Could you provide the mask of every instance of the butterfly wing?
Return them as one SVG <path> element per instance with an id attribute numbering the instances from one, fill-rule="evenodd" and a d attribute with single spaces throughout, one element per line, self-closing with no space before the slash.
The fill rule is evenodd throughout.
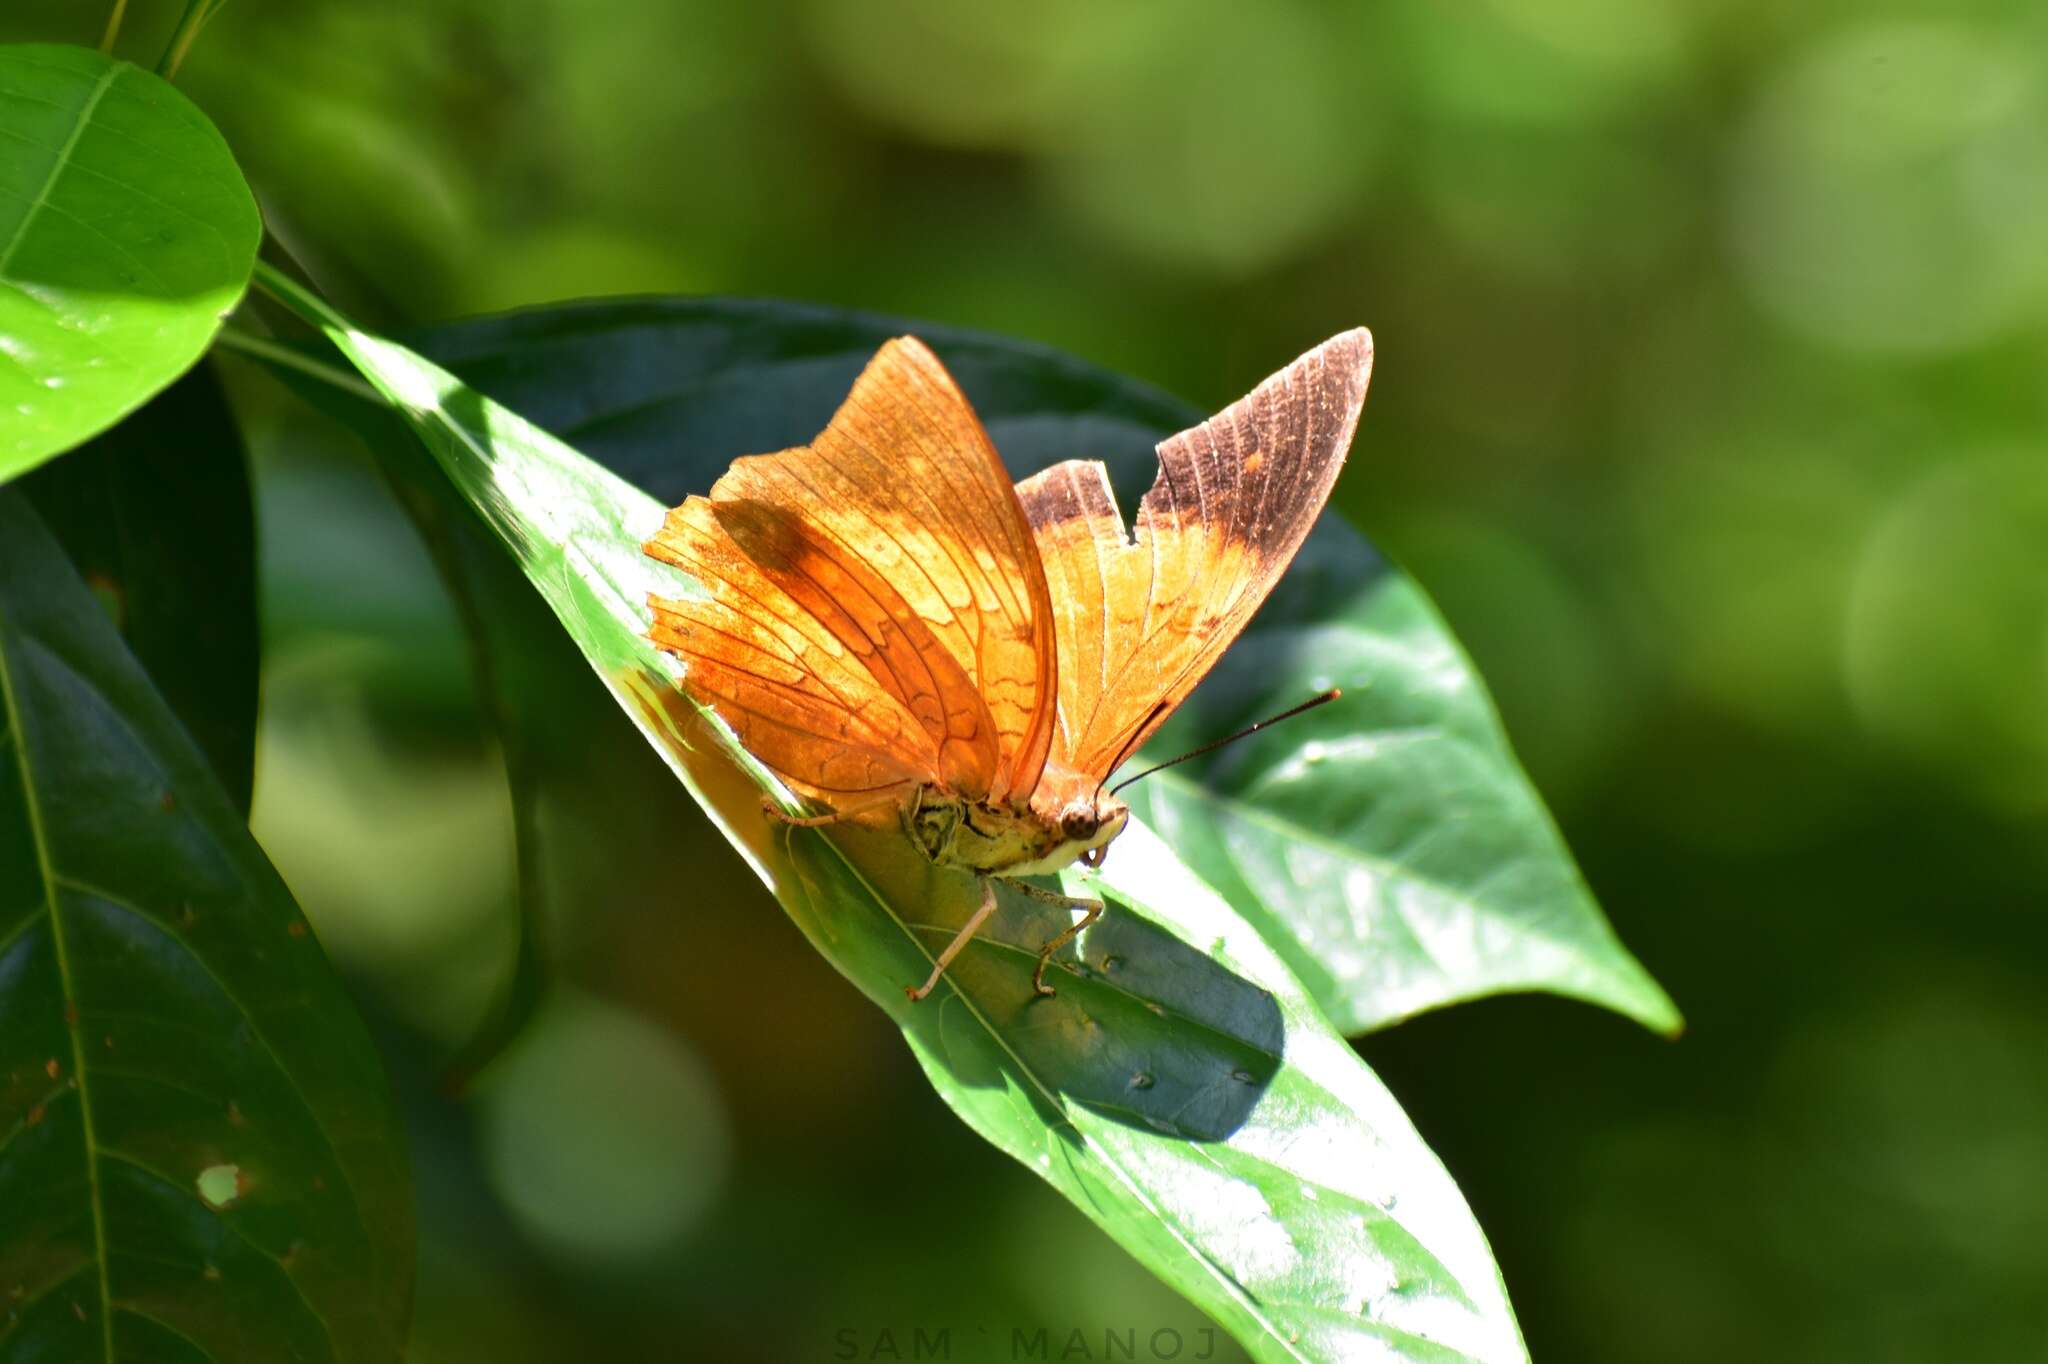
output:
<path id="1" fill-rule="evenodd" d="M 1140 504 L 1134 537 L 1127 537 L 1102 463 L 1076 460 L 1053 466 L 1018 485 L 1055 603 L 1059 700 L 1053 759 L 1099 781 L 1135 751 L 1197 684 L 1243 628 L 1291 560 L 1329 495 L 1350 445 L 1369 380 L 1372 358 L 1371 334 L 1361 328 L 1331 338 L 1215 417 L 1159 445 L 1160 475 Z"/>
<path id="2" fill-rule="evenodd" d="M 655 621 L 649 635 L 656 644 L 686 660 L 688 688 L 732 727 L 746 748 L 799 791 L 832 803 L 929 779 L 936 770 L 937 752 L 915 717 L 862 667 L 857 654 L 786 593 L 737 547 L 715 516 L 709 500 L 694 497 L 671 513 L 646 552 L 690 572 L 704 589 L 703 597 L 649 598 Z"/>
<path id="3" fill-rule="evenodd" d="M 810 446 L 736 460 L 706 498 L 693 497 L 673 511 L 646 550 L 696 575 L 707 598 L 653 599 L 656 642 L 687 660 L 686 684 L 731 723 L 752 752 L 799 787 L 831 799 L 913 781 L 940 780 L 966 796 L 1000 798 L 1035 787 L 1051 742 L 1056 682 L 1050 602 L 1034 539 L 1003 465 L 965 398 L 928 348 L 905 337 L 878 351 L 825 431 Z"/>

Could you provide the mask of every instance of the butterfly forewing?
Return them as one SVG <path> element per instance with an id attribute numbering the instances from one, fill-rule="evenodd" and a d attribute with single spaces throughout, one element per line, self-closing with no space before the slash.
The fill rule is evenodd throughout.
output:
<path id="1" fill-rule="evenodd" d="M 1059 660 L 1059 723 L 1052 758 L 1098 780 L 1137 748 L 1198 683 L 1239 633 L 1290 562 L 1330 493 L 1350 444 L 1371 372 L 1370 333 L 1360 329 L 1339 335 L 1305 355 L 1214 418 L 1159 445 L 1159 478 L 1141 501 L 1134 536 L 1127 539 L 1101 463 L 1074 460 L 1054 466 L 1018 485 L 1056 605 L 1053 615 Z"/>
<path id="2" fill-rule="evenodd" d="M 733 541 L 706 498 L 694 498 L 672 511 L 647 552 L 692 574 L 706 595 L 702 599 L 651 597 L 653 642 L 685 659 L 689 688 L 727 722 L 750 752 L 806 793 L 832 800 L 928 779 L 939 760 L 930 735 L 902 703 L 877 683 L 854 651 L 772 581 Z"/>
<path id="3" fill-rule="evenodd" d="M 1029 794 L 1053 741 L 1055 665 L 1047 588 L 1034 539 L 1000 460 L 964 397 L 925 346 L 907 337 L 887 344 L 869 364 L 827 429 L 810 446 L 738 460 L 710 493 L 673 511 L 648 551 L 698 575 L 713 601 L 656 600 L 656 639 L 690 664 L 691 683 L 770 767 L 824 795 L 850 789 L 813 778 L 850 765 L 834 748 L 851 747 L 854 765 L 900 783 L 935 780 L 971 798 Z M 749 729 L 776 743 L 773 754 L 754 745 Z"/>

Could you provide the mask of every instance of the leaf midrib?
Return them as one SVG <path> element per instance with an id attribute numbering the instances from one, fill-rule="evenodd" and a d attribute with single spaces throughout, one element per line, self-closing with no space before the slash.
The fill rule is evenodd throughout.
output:
<path id="1" fill-rule="evenodd" d="M 48 172 L 33 201 L 27 206 L 12 232 L 4 249 L 0 249 L 0 276 L 3 276 L 40 211 L 46 207 L 50 192 L 62 175 L 97 107 L 121 72 L 122 64 L 116 63 L 109 66 L 96 83 L 74 116 L 73 127 L 53 158 Z"/>
<path id="2" fill-rule="evenodd" d="M 58 877 L 53 864 L 29 762 L 28 747 L 10 667 L 5 615 L 0 613 L 0 711 L 14 740 L 15 764 L 22 788 L 29 829 L 43 883 L 43 902 L 50 921 L 54 956 L 68 1012 L 77 1008 L 77 996 L 58 904 Z M 111 1364 L 114 1358 L 108 1246 L 100 1171 L 100 1157 L 80 1030 L 67 1019 L 66 1030 L 70 1041 L 74 1075 L 78 1091 L 93 1224 L 100 1301 L 104 1360 Z M 0 255 L 0 269 L 4 269 L 5 257 Z"/>

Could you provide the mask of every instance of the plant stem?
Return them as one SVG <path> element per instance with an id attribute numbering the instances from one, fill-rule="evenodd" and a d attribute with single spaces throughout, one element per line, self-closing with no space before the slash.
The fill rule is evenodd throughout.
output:
<path id="1" fill-rule="evenodd" d="M 127 0 L 115 0 L 99 48 L 102 53 L 111 53 L 119 32 L 125 13 Z"/>
<path id="2" fill-rule="evenodd" d="M 252 283 L 279 303 L 313 326 L 323 329 L 349 330 L 346 320 L 317 295 L 269 262 L 259 258 L 254 265 Z"/>
<path id="3" fill-rule="evenodd" d="M 217 335 L 216 344 L 311 376 L 337 389 L 381 406 L 387 404 L 384 396 L 367 383 L 286 345 L 231 327 L 223 327 Z"/>
<path id="4" fill-rule="evenodd" d="M 167 80 L 174 79 L 178 68 L 204 25 L 226 0 L 188 0 L 186 8 L 157 67 L 157 73 Z"/>

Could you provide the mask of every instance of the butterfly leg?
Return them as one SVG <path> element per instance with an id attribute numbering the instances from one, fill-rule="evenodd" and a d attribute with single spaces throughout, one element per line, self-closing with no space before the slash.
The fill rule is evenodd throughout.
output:
<path id="1" fill-rule="evenodd" d="M 993 883 L 988 877 L 981 877 L 980 882 L 982 897 L 980 906 L 939 955 L 929 976 L 921 987 L 905 987 L 906 996 L 913 1002 L 919 1002 L 929 995 L 947 967 L 995 911 L 997 904 Z"/>
<path id="2" fill-rule="evenodd" d="M 1105 907 L 1103 901 L 1093 898 L 1068 896 L 1049 891 L 1021 880 L 1006 880 L 1010 884 L 1036 900 L 1067 909 L 1080 908 L 1086 910 L 1082 919 L 1069 925 L 1040 949 L 1032 979 L 1034 990 L 1040 996 L 1056 995 L 1055 989 L 1044 982 L 1044 974 L 1053 954 L 1070 942 L 1098 919 Z"/>

